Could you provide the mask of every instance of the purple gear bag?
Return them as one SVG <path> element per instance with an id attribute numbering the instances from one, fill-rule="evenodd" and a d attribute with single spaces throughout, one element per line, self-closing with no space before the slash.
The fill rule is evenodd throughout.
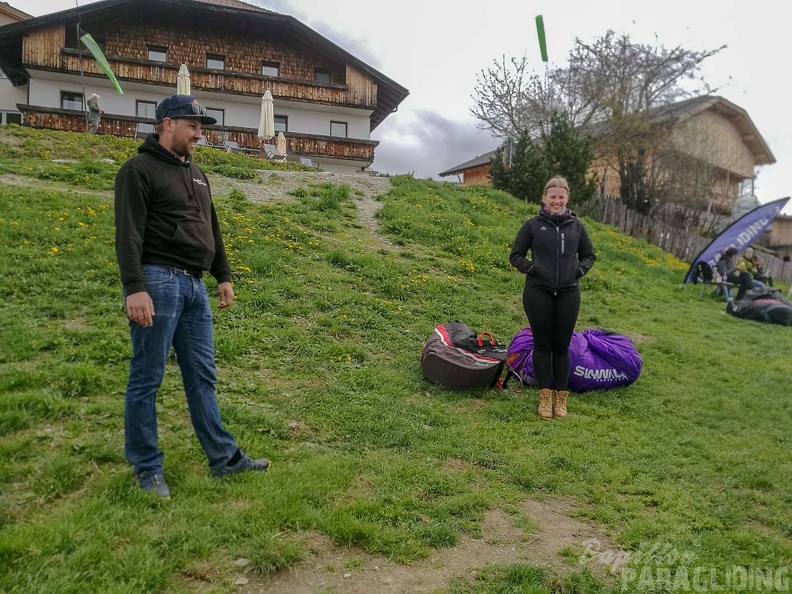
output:
<path id="1" fill-rule="evenodd" d="M 574 392 L 585 392 L 595 390 L 600 390 L 629 385 L 635 382 L 639 376 L 642 368 L 642 359 L 629 337 L 601 329 L 591 329 L 574 333 L 569 347 L 570 363 L 569 389 Z M 532 359 L 533 339 L 531 328 L 527 327 L 514 336 L 507 350 L 507 366 L 524 384 L 537 385 Z"/>

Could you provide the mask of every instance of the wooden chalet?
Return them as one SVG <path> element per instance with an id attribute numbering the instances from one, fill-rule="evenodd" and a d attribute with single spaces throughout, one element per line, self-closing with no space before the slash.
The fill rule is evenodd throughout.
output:
<path id="1" fill-rule="evenodd" d="M 0 67 L 14 86 L 24 91 L 24 100 L 16 105 L 25 126 L 76 131 L 87 130 L 84 102 L 91 93 L 98 93 L 103 114 L 99 133 L 130 137 L 152 129 L 155 105 L 167 95 L 175 93 L 179 67 L 185 63 L 191 75 L 191 92 L 219 123 L 204 130 L 208 142 L 257 151 L 263 146 L 257 135 L 262 94 L 269 88 L 274 98 L 276 130 L 285 134 L 289 159 L 307 158 L 327 171 L 348 172 L 364 170 L 373 162 L 377 143 L 369 135 L 409 95 L 406 89 L 294 18 L 234 0 L 106 0 L 0 27 Z M 90 33 L 102 49 L 124 93 L 119 95 L 92 56 L 79 41 L 79 34 Z"/>
<path id="2" fill-rule="evenodd" d="M 729 215 L 747 183 L 751 195 L 758 167 L 775 163 L 775 158 L 753 122 L 745 110 L 721 96 L 705 95 L 654 108 L 648 112 L 652 126 L 664 126 L 668 131 L 667 141 L 672 148 L 707 165 L 711 186 L 709 192 L 713 199 L 713 209 L 721 214 Z M 620 193 L 620 180 L 615 159 L 606 155 L 593 163 L 592 169 L 604 183 L 604 194 L 617 197 Z M 661 175 L 673 176 L 675 171 L 661 171 Z"/>

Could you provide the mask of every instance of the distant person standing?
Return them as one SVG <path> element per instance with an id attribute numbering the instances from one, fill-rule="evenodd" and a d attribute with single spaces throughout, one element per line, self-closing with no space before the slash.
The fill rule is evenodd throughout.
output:
<path id="1" fill-rule="evenodd" d="M 99 102 L 100 96 L 94 93 L 89 97 L 87 101 L 88 115 L 89 133 L 96 134 L 100 125 L 101 115 L 105 112 L 99 108 Z"/>
<path id="2" fill-rule="evenodd" d="M 171 496 L 163 472 L 163 455 L 158 446 L 155 400 L 165 372 L 166 361 L 172 345 L 176 353 L 193 427 L 215 478 L 248 470 L 263 471 L 269 467 L 268 459 L 252 459 L 241 450 L 221 422 L 215 394 L 216 372 L 212 314 L 209 299 L 202 275 L 207 270 L 217 279 L 220 309 L 230 306 L 234 298 L 229 265 L 207 177 L 191 159 L 202 133 L 202 125 L 217 123 L 190 95 L 172 95 L 160 102 L 156 109 L 156 133 L 148 135 L 138 149 L 138 155 L 128 160 L 118 171 L 115 187 L 116 252 L 120 269 L 133 350 L 125 399 L 125 451 L 127 460 L 132 464 L 142 489 L 152 490 L 162 497 Z"/>
<path id="3" fill-rule="evenodd" d="M 569 347 L 577 320 L 581 301 L 578 279 L 585 275 L 593 265 L 596 258 L 591 240 L 583 223 L 568 209 L 569 191 L 568 181 L 564 177 L 555 176 L 545 184 L 540 212 L 522 225 L 515 238 L 510 256 L 510 264 L 526 275 L 523 296 L 523 305 L 534 339 L 532 358 L 539 389 L 538 415 L 543 420 L 567 416 L 568 380 L 570 371 Z"/>

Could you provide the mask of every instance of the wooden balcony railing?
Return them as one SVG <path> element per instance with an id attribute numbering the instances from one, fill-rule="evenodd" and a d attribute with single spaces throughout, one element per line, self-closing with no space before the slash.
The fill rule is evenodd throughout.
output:
<path id="1" fill-rule="evenodd" d="M 374 159 L 374 152 L 379 141 L 360 139 L 339 138 L 290 132 L 286 134 L 287 154 L 296 157 L 318 158 L 322 157 L 371 163 Z M 17 104 L 18 109 L 24 114 L 24 124 L 36 128 L 82 132 L 87 132 L 87 120 L 82 111 Z M 208 126 L 203 130 L 208 142 L 214 144 L 221 144 L 225 141 L 234 142 L 252 154 L 261 149 L 262 141 L 258 138 L 256 129 L 226 126 Z M 103 114 L 98 133 L 124 137 L 134 137 L 138 123 L 152 124 L 153 120 L 114 114 Z"/>
<path id="2" fill-rule="evenodd" d="M 268 87 L 275 98 L 369 109 L 376 108 L 376 86 L 364 93 L 360 89 L 354 90 L 343 84 L 323 84 L 307 81 L 273 78 L 251 74 L 190 67 L 191 89 L 251 96 L 261 96 Z M 172 87 L 175 93 L 179 65 L 107 55 L 112 71 L 119 81 L 140 82 Z M 61 69 L 71 74 L 81 74 L 80 50 L 61 48 Z M 105 76 L 94 59 L 86 52 L 82 52 L 82 71 L 90 75 Z"/>

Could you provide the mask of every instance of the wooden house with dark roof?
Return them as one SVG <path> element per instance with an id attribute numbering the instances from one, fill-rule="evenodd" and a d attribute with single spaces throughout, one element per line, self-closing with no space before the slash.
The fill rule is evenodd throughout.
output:
<path id="1" fill-rule="evenodd" d="M 269 88 L 274 98 L 276 129 L 285 133 L 289 158 L 306 157 L 328 171 L 352 172 L 366 169 L 373 161 L 377 142 L 371 139 L 370 133 L 409 95 L 405 88 L 291 16 L 260 8 L 237 0 L 104 0 L 0 27 L 0 67 L 15 87 L 24 91 L 24 100 L 16 105 L 26 126 L 78 131 L 87 130 L 83 101 L 92 93 L 98 93 L 104 113 L 98 133 L 128 136 L 152 125 L 156 103 L 175 91 L 180 64 L 187 64 L 191 77 L 191 92 L 219 123 L 205 130 L 210 143 L 228 142 L 253 150 L 261 147 L 257 134 L 262 94 Z M 97 40 L 124 92 L 119 95 L 92 56 L 78 41 L 78 27 Z"/>
<path id="2" fill-rule="evenodd" d="M 746 111 L 723 97 L 706 95 L 655 108 L 648 112 L 652 125 L 667 126 L 670 131 L 670 142 L 675 149 L 697 159 L 711 167 L 712 179 L 716 180 L 718 198 L 716 206 L 723 212 L 728 212 L 740 193 L 742 186 L 753 181 L 757 174 L 757 168 L 775 163 L 773 154 Z M 494 151 L 443 171 L 440 176 L 455 175 L 462 176 L 464 183 L 489 183 L 489 163 Z M 606 195 L 619 196 L 620 181 L 614 157 L 605 154 L 593 163 L 591 171 L 597 173 L 599 179 L 603 180 Z M 594 128 L 594 138 L 607 132 Z"/>
<path id="3" fill-rule="evenodd" d="M 439 177 L 446 177 L 456 175 L 460 182 L 467 185 L 476 185 L 487 184 L 491 181 L 489 176 L 490 166 L 492 159 L 496 153 L 495 149 L 463 163 L 439 173 Z"/>
<path id="4" fill-rule="evenodd" d="M 649 111 L 650 121 L 653 126 L 665 126 L 669 132 L 668 143 L 671 148 L 709 166 L 713 207 L 722 214 L 730 214 L 734 204 L 742 192 L 746 184 L 750 184 L 749 193 L 753 193 L 752 185 L 757 175 L 757 168 L 775 163 L 775 157 L 746 111 L 742 108 L 720 96 L 705 95 L 654 108 Z M 605 194 L 612 196 L 619 196 L 620 180 L 615 158 L 606 154 L 595 161 L 593 169 L 604 182 Z M 674 171 L 662 171 L 661 175 L 674 176 Z"/>

